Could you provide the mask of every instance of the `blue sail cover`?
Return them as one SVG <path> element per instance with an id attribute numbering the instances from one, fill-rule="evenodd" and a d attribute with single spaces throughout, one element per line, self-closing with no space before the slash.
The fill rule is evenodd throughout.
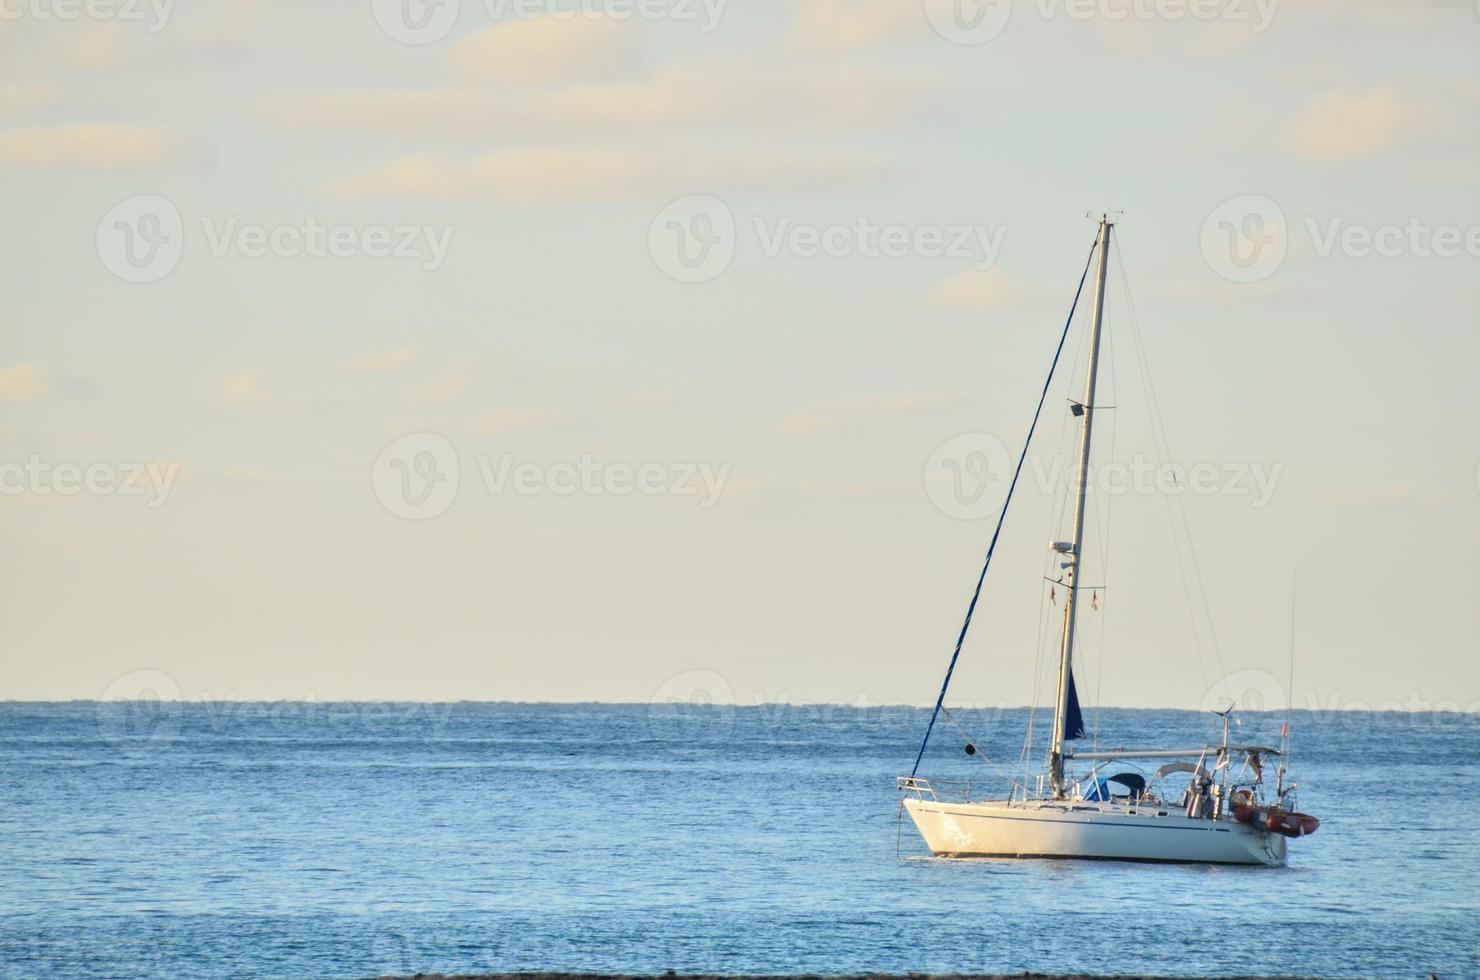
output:
<path id="1" fill-rule="evenodd" d="M 1085 727 L 1072 671 L 1072 668 L 1069 672 L 1066 706 L 1064 717 L 1064 731 L 1062 736 L 1065 741 L 1085 738 Z"/>

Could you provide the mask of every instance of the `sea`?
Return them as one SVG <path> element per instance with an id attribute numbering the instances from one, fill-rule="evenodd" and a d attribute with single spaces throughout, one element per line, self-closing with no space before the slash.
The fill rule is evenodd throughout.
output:
<path id="1" fill-rule="evenodd" d="M 1281 869 L 1092 862 L 931 859 L 900 809 L 894 778 L 911 770 L 929 712 L 914 707 L 504 704 L 68 702 L 0 704 L 0 977 L 326 978 L 520 971 L 762 974 L 1046 971 L 1179 976 L 1480 977 L 1480 716 L 1462 714 L 1296 711 L 1291 718 L 1291 770 L 1302 808 L 1323 821 L 1315 836 L 1291 842 L 1289 866 Z M 1021 768 L 1026 709 L 960 709 L 938 725 L 920 772 L 942 782 L 969 781 L 976 796 L 1001 791 Z M 1094 721 L 1100 747 L 1194 742 L 1210 733 L 1208 717 L 1191 712 L 1104 709 Z M 1277 743 L 1283 715 L 1243 715 L 1235 740 Z"/>

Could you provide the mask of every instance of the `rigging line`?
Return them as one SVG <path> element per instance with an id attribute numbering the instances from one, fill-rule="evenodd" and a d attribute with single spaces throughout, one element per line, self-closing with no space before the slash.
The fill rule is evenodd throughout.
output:
<path id="1" fill-rule="evenodd" d="M 976 749 L 974 755 L 990 768 L 995 776 L 1007 779 L 1010 783 L 1014 781 L 1011 774 L 1005 771 L 988 757 L 982 747 L 982 742 L 970 735 L 949 710 L 943 707 L 942 714 L 964 740 Z"/>
<path id="2" fill-rule="evenodd" d="M 1199 673 L 1205 690 L 1210 690 L 1204 660 L 1201 633 L 1182 548 L 1185 537 L 1186 551 L 1194 567 L 1194 578 L 1198 582 L 1215 657 L 1221 679 L 1226 687 L 1227 680 L 1207 606 L 1206 593 L 1201 584 L 1200 572 L 1196 564 L 1196 556 L 1180 493 L 1162 494 L 1177 556 L 1178 569 L 1187 608 Z M 1117 264 L 1129 312 L 1138 367 L 1147 396 L 1148 419 L 1151 423 L 1154 448 L 1163 463 L 1170 463 L 1171 452 L 1144 345 L 1123 259 L 1116 239 L 1114 246 L 1120 260 Z M 1183 527 L 1179 528 L 1172 502 L 1167 496 L 1175 496 L 1182 510 Z"/>
<path id="3" fill-rule="evenodd" d="M 1287 701 L 1283 731 L 1283 739 L 1281 764 L 1287 772 L 1290 755 L 1290 724 L 1294 700 L 1293 680 L 1295 669 L 1296 643 L 1296 607 L 1298 580 L 1298 571 L 1292 571 L 1289 669 L 1286 693 Z"/>
<path id="4" fill-rule="evenodd" d="M 1106 656 L 1105 640 L 1107 609 L 1100 609 L 1098 617 L 1098 630 L 1094 696 L 1095 701 L 1092 744 L 1095 751 L 1099 750 L 1099 734 L 1103 703 L 1103 679 Z M 1115 494 L 1106 492 L 1102 500 L 1096 499 L 1095 515 L 1097 536 L 1101 543 L 1101 580 L 1106 586 L 1108 603 L 1110 544 L 1110 520 Z M 1110 387 L 1114 398 L 1118 401 L 1119 393 L 1115 375 L 1114 343 L 1116 336 L 1111 328 L 1113 319 L 1106 316 L 1104 326 L 1107 339 Z M 1109 421 L 1110 435 L 1110 452 L 1107 458 L 1114 466 L 1118 427 L 1113 412 Z"/>
<path id="5" fill-rule="evenodd" d="M 1072 323 L 1093 258 L 1099 246 L 1099 235 L 1091 250 L 1083 272 L 1046 380 L 1009 487 L 969 606 L 943 681 L 941 689 L 911 774 L 915 776 L 942 706 L 989 569 L 991 560 L 1001 533 L 1013 494 L 1018 482 L 1050 387 Z"/>
<path id="6" fill-rule="evenodd" d="M 1197 667 L 1205 690 L 1208 684 L 1201 634 L 1186 568 L 1181 536 L 1168 495 L 1162 492 L 1161 496 L 1172 536 L 1178 571 L 1191 631 Z M 1137 357 L 1136 364 L 1146 397 L 1146 410 L 1153 440 L 1153 451 L 1158 459 L 1165 462 L 1169 454 L 1163 447 L 1158 428 L 1157 410 L 1149 370 L 1138 322 L 1132 309 L 1132 324 L 1133 350 Z M 1125 276 L 1123 260 L 1119 265 L 1123 280 Z"/>
<path id="7" fill-rule="evenodd" d="M 1015 772 L 1021 772 L 1026 788 L 1037 704 L 1041 689 L 1041 677 L 1044 652 L 1044 642 L 1050 617 L 1047 596 L 1041 592 L 1040 582 L 1040 603 L 1038 621 L 1038 633 L 1034 648 L 1035 652 L 1032 674 L 1031 698 L 1029 703 L 1025 739 Z"/>

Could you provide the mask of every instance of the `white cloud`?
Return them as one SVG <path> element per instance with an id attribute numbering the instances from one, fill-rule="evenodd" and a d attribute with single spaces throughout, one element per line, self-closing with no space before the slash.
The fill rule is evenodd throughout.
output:
<path id="1" fill-rule="evenodd" d="M 180 38 L 187 43 L 203 47 L 232 47 L 242 45 L 253 37 L 261 20 L 262 6 L 260 0 L 230 0 L 224 3 L 196 4 L 177 4 L 169 21 L 170 36 Z"/>
<path id="2" fill-rule="evenodd" d="M 959 392 L 943 390 L 922 390 L 837 399 L 815 410 L 787 415 L 774 426 L 778 432 L 791 435 L 810 435 L 834 430 L 858 421 L 904 418 L 949 411 L 965 404 L 967 399 Z"/>
<path id="3" fill-rule="evenodd" d="M 409 407 L 418 407 L 441 404 L 452 401 L 464 392 L 469 382 L 468 373 L 462 369 L 451 369 L 441 374 L 404 386 L 402 390 L 402 402 Z"/>
<path id="4" fill-rule="evenodd" d="M 1021 284 L 997 269 L 980 270 L 972 268 L 964 270 L 952 276 L 939 285 L 928 297 L 927 304 L 931 308 L 953 312 L 986 313 L 1014 312 L 1039 307 L 1046 297 L 1043 292 Z"/>
<path id="5" fill-rule="evenodd" d="M 222 469 L 221 475 L 225 480 L 235 483 L 260 484 L 277 482 L 281 479 L 279 475 L 251 467 L 241 466 L 229 466 Z"/>
<path id="6" fill-rule="evenodd" d="M 631 22 L 610 18 L 576 17 L 563 18 L 543 17 L 529 20 L 513 19 L 463 38 L 452 47 L 450 58 L 455 75 L 466 80 L 517 85 L 539 85 L 607 78 L 630 68 L 636 61 L 637 49 L 635 29 Z"/>
<path id="7" fill-rule="evenodd" d="M 706 63 L 665 66 L 638 80 L 566 85 L 534 91 L 472 86 L 424 89 L 374 89 L 263 95 L 252 103 L 257 114 L 271 126 L 296 130 L 368 132 L 402 140 L 449 139 L 477 142 L 545 134 L 568 134 L 585 138 L 599 132 L 627 135 L 635 130 L 672 132 L 731 127 L 768 132 L 869 131 L 914 119 L 943 84 L 935 73 L 834 65 L 781 69 Z"/>
<path id="8" fill-rule="evenodd" d="M 1286 128 L 1286 146 L 1290 153 L 1299 158 L 1316 161 L 1331 161 L 1378 156 L 1390 150 L 1403 138 L 1432 127 L 1437 113 L 1429 104 L 1404 97 L 1393 87 L 1385 86 L 1361 91 L 1328 93 L 1312 100 L 1291 118 Z"/>
<path id="9" fill-rule="evenodd" d="M 658 410 L 665 409 L 671 406 L 673 402 L 673 397 L 671 393 L 659 391 L 647 391 L 637 393 L 624 400 L 623 406 L 643 410 Z"/>
<path id="10" fill-rule="evenodd" d="M 35 399 L 47 394 L 48 384 L 44 373 L 39 365 L 32 363 L 24 363 L 0 369 L 0 401 L 22 401 Z"/>
<path id="11" fill-rule="evenodd" d="M 158 165 L 172 156 L 180 142 L 179 134 L 170 129 L 119 124 L 83 124 L 85 125 L 16 127 L 0 130 L 0 167 L 23 168 L 135 169 Z"/>
<path id="12" fill-rule="evenodd" d="M 419 354 L 419 347 L 415 343 L 387 350 L 364 353 L 354 360 L 353 367 L 358 370 L 368 372 L 388 372 L 397 370 L 412 363 Z"/>
<path id="13" fill-rule="evenodd" d="M 778 432 L 790 435 L 810 435 L 833 430 L 840 426 L 839 420 L 811 413 L 797 413 L 785 417 L 778 421 L 775 427 Z"/>
<path id="14" fill-rule="evenodd" d="M 889 42 L 903 37 L 924 36 L 928 29 L 923 8 L 920 4 L 898 0 L 793 0 L 794 14 L 789 36 L 792 43 L 807 48 L 847 50 Z"/>
<path id="15" fill-rule="evenodd" d="M 218 397 L 223 404 L 234 406 L 253 407 L 260 407 L 268 403 L 269 399 L 267 392 L 263 389 L 261 372 L 254 369 L 242 369 L 230 375 L 222 381 L 218 387 Z"/>
<path id="16" fill-rule="evenodd" d="M 555 416 L 543 410 L 537 409 L 523 409 L 501 408 L 475 418 L 469 427 L 478 434 L 502 434 L 544 427 L 555 421 Z"/>
<path id="17" fill-rule="evenodd" d="M 54 83 L 34 81 L 0 81 L 0 116 L 20 116 L 54 104 L 62 99 L 62 89 Z"/>
<path id="18" fill-rule="evenodd" d="M 347 199 L 484 199 L 510 203 L 539 204 L 624 199 L 656 199 L 695 187 L 820 192 L 878 182 L 898 175 L 892 166 L 844 152 L 771 150 L 758 148 L 680 152 L 655 148 L 623 150 L 534 145 L 465 159 L 429 154 L 406 157 L 324 182 L 323 189 L 330 196 Z"/>
<path id="19" fill-rule="evenodd" d="M 56 50 L 61 60 L 72 67 L 99 72 L 111 71 L 120 67 L 132 57 L 131 40 L 125 26 L 116 20 L 82 20 L 54 33 Z"/>

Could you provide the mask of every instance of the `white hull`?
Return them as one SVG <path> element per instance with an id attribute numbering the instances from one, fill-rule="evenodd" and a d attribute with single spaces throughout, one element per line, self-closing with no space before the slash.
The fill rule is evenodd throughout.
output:
<path id="1" fill-rule="evenodd" d="M 1052 801 L 948 803 L 931 799 L 907 798 L 903 803 L 930 850 L 936 855 L 963 857 L 1028 857 L 1284 866 L 1286 859 L 1286 839 L 1256 827 L 1225 820 L 1191 819 L 1178 809 L 1073 801 Z"/>

